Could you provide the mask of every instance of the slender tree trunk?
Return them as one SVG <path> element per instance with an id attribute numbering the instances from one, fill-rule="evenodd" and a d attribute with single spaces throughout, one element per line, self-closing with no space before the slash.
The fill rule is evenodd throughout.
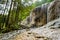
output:
<path id="1" fill-rule="evenodd" d="M 11 3 L 9 12 L 7 18 L 6 23 L 6 27 L 10 26 L 9 22 L 10 16 L 11 11 L 12 3 L 13 0 L 11 2 Z"/>

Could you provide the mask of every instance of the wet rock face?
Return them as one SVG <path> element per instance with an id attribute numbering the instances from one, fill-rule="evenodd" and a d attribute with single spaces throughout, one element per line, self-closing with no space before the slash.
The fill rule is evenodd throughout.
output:
<path id="1" fill-rule="evenodd" d="M 59 18 L 55 20 L 54 20 L 50 22 L 49 22 L 44 26 L 42 27 L 47 27 L 52 29 L 59 28 L 60 28 L 60 18 Z"/>
<path id="2" fill-rule="evenodd" d="M 27 18 L 25 22 L 25 23 L 23 21 L 22 26 L 23 24 L 23 22 L 26 27 L 27 26 L 31 27 L 32 25 L 32 27 L 36 26 L 39 27 L 37 26 L 42 26 L 51 21 L 56 19 L 60 17 L 60 0 L 56 0 L 52 1 L 52 2 L 48 4 L 49 3 L 42 4 L 42 5 L 37 7 L 31 11 L 29 18 L 28 16 Z"/>
<path id="3" fill-rule="evenodd" d="M 42 5 L 34 9 L 30 15 L 32 23 L 32 25 L 39 26 L 41 26 L 47 23 L 47 10 L 48 4 L 46 3 L 47 4 L 42 4 Z"/>
<path id="4" fill-rule="evenodd" d="M 22 24 L 21 25 L 29 25 L 31 27 L 31 26 L 42 26 L 47 23 L 47 8 L 49 4 L 47 3 L 41 5 L 41 6 L 39 6 L 32 10 L 32 12 L 30 14 L 29 18 L 27 17 L 27 18 L 26 20 L 25 23 L 22 21 Z M 24 23 L 24 24 L 23 24 Z"/>
<path id="5" fill-rule="evenodd" d="M 52 2 L 51 1 L 49 8 L 48 6 L 47 16 L 47 20 L 48 22 L 58 18 L 60 17 L 60 0 L 56 0 Z"/>

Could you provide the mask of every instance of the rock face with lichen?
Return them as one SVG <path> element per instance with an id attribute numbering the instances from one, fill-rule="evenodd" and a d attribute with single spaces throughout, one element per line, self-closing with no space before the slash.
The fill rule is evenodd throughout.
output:
<path id="1" fill-rule="evenodd" d="M 47 13 L 47 22 L 51 21 L 60 17 L 60 0 L 56 0 L 52 2 L 51 2 L 48 8 Z"/>
<path id="2" fill-rule="evenodd" d="M 46 4 L 41 4 L 43 5 L 39 6 L 32 10 L 30 14 L 26 19 L 21 22 L 21 25 L 28 26 L 28 27 L 35 26 L 42 26 L 47 23 L 47 8 L 49 4 L 48 3 L 44 3 Z"/>

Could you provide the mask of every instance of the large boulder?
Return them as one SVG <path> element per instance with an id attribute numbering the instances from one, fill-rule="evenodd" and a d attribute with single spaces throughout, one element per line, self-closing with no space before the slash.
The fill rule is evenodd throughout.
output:
<path id="1" fill-rule="evenodd" d="M 41 4 L 43 5 L 39 6 L 32 10 L 29 16 L 30 17 L 28 17 L 24 20 L 21 22 L 21 25 L 32 27 L 30 26 L 42 26 L 47 23 L 47 10 L 49 3 L 44 3 L 46 4 Z"/>

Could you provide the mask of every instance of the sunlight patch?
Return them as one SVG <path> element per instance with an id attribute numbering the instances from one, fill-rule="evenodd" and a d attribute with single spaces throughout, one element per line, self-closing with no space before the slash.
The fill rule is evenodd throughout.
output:
<path id="1" fill-rule="evenodd" d="M 43 0 L 38 0 L 41 1 Z"/>

